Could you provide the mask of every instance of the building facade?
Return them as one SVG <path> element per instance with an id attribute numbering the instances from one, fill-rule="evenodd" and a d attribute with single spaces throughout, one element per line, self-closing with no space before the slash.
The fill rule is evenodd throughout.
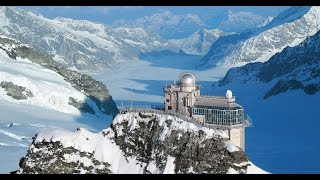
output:
<path id="1" fill-rule="evenodd" d="M 230 90 L 227 91 L 225 96 L 200 96 L 200 86 L 197 85 L 194 75 L 190 73 L 182 73 L 177 83 L 174 83 L 165 87 L 164 88 L 164 101 L 165 111 L 172 111 L 192 118 L 197 121 L 201 124 L 211 126 L 214 128 L 223 130 L 229 135 L 229 139 L 237 146 L 244 150 L 245 148 L 245 128 L 247 125 L 244 116 L 244 108 L 235 102 L 235 98 Z"/>

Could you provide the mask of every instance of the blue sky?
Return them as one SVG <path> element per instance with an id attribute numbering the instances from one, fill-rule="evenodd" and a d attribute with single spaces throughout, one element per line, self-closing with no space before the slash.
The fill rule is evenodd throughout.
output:
<path id="1" fill-rule="evenodd" d="M 54 18 L 59 16 L 64 17 L 68 17 L 74 19 L 86 19 L 95 22 L 101 22 L 106 24 L 110 24 L 116 20 L 123 19 L 128 20 L 151 15 L 157 12 L 168 10 L 176 14 L 184 14 L 189 13 L 198 14 L 204 21 L 208 22 L 214 26 L 221 18 L 229 9 L 233 12 L 251 12 L 258 15 L 265 17 L 270 16 L 275 16 L 288 7 L 289 6 L 71 6 L 46 6 L 29 6 L 27 7 L 22 7 L 23 9 L 30 10 L 37 13 L 40 13 L 44 16 L 50 18 Z"/>

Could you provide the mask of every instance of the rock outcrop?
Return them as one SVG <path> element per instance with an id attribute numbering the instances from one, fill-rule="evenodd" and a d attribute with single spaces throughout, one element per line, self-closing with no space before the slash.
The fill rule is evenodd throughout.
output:
<path id="1" fill-rule="evenodd" d="M 222 131 L 204 127 L 200 127 L 173 116 L 149 113 L 142 113 L 122 112 L 115 117 L 111 126 L 99 133 L 92 133 L 84 129 L 79 129 L 75 132 L 71 132 L 62 130 L 56 130 L 37 134 L 32 144 L 25 157 L 21 158 L 20 165 L 20 169 L 14 173 L 135 173 L 153 174 L 172 173 L 216 173 L 223 174 L 232 172 L 235 173 L 248 173 L 248 169 L 253 167 L 256 168 L 248 159 L 247 155 L 239 148 L 235 146 L 228 140 L 228 136 Z"/>
<path id="2" fill-rule="evenodd" d="M 0 87 L 4 88 L 8 96 L 9 96 L 15 99 L 19 100 L 23 99 L 27 99 L 29 97 L 33 97 L 33 96 L 32 92 L 24 87 L 13 84 L 12 82 L 3 81 L 0 83 Z"/>

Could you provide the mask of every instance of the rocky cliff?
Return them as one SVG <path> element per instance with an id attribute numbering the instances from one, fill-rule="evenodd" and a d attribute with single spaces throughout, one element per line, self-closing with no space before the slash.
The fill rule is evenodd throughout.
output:
<path id="1" fill-rule="evenodd" d="M 60 130 L 39 133 L 34 138 L 32 144 L 27 153 L 20 161 L 20 169 L 15 173 L 135 173 L 153 174 L 172 173 L 217 173 L 221 174 L 230 173 L 267 173 L 255 166 L 249 161 L 247 155 L 239 148 L 235 146 L 228 140 L 228 136 L 222 131 L 200 127 L 173 116 L 149 113 L 135 113 L 123 112 L 115 117 L 111 126 L 99 133 L 92 133 L 84 129 L 79 129 L 75 132 Z"/>

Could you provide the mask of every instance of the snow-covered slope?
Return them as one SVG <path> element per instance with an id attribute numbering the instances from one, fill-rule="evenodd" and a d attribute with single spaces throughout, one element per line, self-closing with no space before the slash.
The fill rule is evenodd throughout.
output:
<path id="1" fill-rule="evenodd" d="M 24 43 L 32 44 L 36 48 L 52 55 L 54 60 L 80 70 L 95 71 L 102 71 L 118 63 L 136 60 L 140 52 L 145 52 L 162 50 L 167 49 L 175 51 L 179 49 L 157 36 L 151 35 L 141 28 L 123 28 L 121 27 L 114 29 L 102 24 L 94 23 L 84 20 L 75 20 L 64 18 L 57 18 L 52 20 L 14 7 L 0 7 L 0 13 L 1 27 L 0 34 L 14 38 Z"/>
<path id="2" fill-rule="evenodd" d="M 203 55 L 207 54 L 211 46 L 220 36 L 224 36 L 230 34 L 222 31 L 218 29 L 213 29 L 209 30 L 205 29 L 202 29 L 197 31 L 188 37 L 187 38 L 179 39 L 172 39 L 168 41 L 170 42 L 181 48 L 184 52 L 188 54 Z"/>
<path id="3" fill-rule="evenodd" d="M 274 173 L 319 173 L 320 169 L 318 165 L 320 158 L 317 151 L 320 147 L 318 139 L 319 116 L 318 113 L 320 105 L 320 43 L 320 31 L 315 35 L 308 38 L 302 43 L 297 46 L 285 48 L 282 52 L 275 55 L 267 62 L 250 63 L 244 66 L 230 69 L 224 78 L 213 86 L 210 93 L 222 93 L 227 89 L 231 89 L 237 97 L 238 101 L 242 104 L 246 111 L 253 118 L 253 127 L 247 129 L 246 150 L 250 158 L 254 159 L 256 164 L 264 167 L 265 169 Z"/>
<path id="4" fill-rule="evenodd" d="M 94 114 L 96 112 L 89 104 L 92 100 L 94 103 L 102 113 L 114 116 L 118 111 L 114 102 L 105 85 L 89 76 L 69 69 L 58 63 L 46 55 L 33 48 L 28 45 L 23 44 L 16 40 L 3 37 L 0 37 L 0 50 L 5 58 L 5 54 L 12 61 L 22 59 L 27 59 L 26 61 L 31 63 L 31 66 L 38 65 L 39 69 L 43 68 L 45 72 L 49 70 L 54 72 L 63 78 L 63 80 L 67 82 L 75 89 L 85 95 L 88 100 L 88 103 L 84 102 L 82 97 L 69 97 L 68 103 L 76 107 L 81 110 Z M 19 79 L 15 81 L 16 77 L 8 75 L 4 75 L 3 82 L 1 82 L 1 87 L 4 88 L 12 94 L 12 97 L 17 96 L 16 99 L 27 99 L 23 96 L 33 97 L 33 92 L 29 90 L 42 93 L 44 85 L 40 87 L 32 87 L 28 88 L 23 86 L 24 85 L 29 85 L 28 80 L 25 80 L 21 87 L 13 83 L 18 83 Z M 28 74 L 35 74 L 34 78 L 38 77 L 42 77 L 42 75 L 38 73 L 34 73 L 28 69 L 27 72 L 20 75 L 23 78 L 28 77 Z M 56 92 L 48 90 L 41 96 L 47 96 L 39 99 L 47 98 L 49 92 Z M 12 68 L 17 68 L 13 64 L 9 64 L 5 70 Z M 56 103 L 50 95 L 47 100 L 53 101 L 54 105 Z M 66 97 L 61 94 L 56 98 L 60 101 L 59 97 Z M 11 80 L 15 82 L 6 81 L 6 79 Z M 21 71 L 16 71 L 18 75 Z M 29 67 L 33 70 L 35 68 Z M 22 69 L 21 72 L 25 72 Z M 58 89 L 62 89 L 59 86 Z M 55 105 L 59 107 L 59 104 Z M 28 93 L 24 95 L 23 93 Z"/>
<path id="5" fill-rule="evenodd" d="M 0 37 L 0 140 L 0 160 L 7 163 L 0 163 L 0 173 L 7 173 L 17 168 L 19 159 L 26 151 L 32 141 L 31 137 L 39 131 L 46 129 L 55 129 L 59 128 L 72 129 L 79 127 L 84 127 L 94 131 L 101 130 L 106 124 L 111 122 L 112 115 L 117 114 L 117 109 L 105 86 L 89 76 L 67 69 L 28 45 L 23 44 L 13 39 Z"/>
<path id="6" fill-rule="evenodd" d="M 302 89 L 307 94 L 311 95 L 320 91 L 320 63 L 319 59 L 320 53 L 320 47 L 319 43 L 320 39 L 320 31 L 316 34 L 308 38 L 296 47 L 287 47 L 282 52 L 275 55 L 268 61 L 263 63 L 250 63 L 244 66 L 231 69 L 228 71 L 226 76 L 219 82 L 220 86 L 223 86 L 236 81 L 243 83 L 252 82 L 263 83 L 268 84 L 270 88 L 260 93 L 264 93 L 264 99 L 281 93 L 285 93 L 287 90 Z"/>
<path id="7" fill-rule="evenodd" d="M 317 33 L 320 28 L 320 7 L 315 6 L 313 7 L 293 7 L 286 10 L 273 19 L 268 25 L 251 31 L 245 32 L 239 35 L 231 35 L 219 38 L 212 46 L 207 55 L 202 60 L 201 67 L 206 68 L 214 66 L 224 66 L 231 67 L 240 66 L 250 62 L 264 62 L 270 59 L 275 54 L 282 51 L 286 46 L 292 47 L 296 46 L 307 38 Z"/>
<path id="8" fill-rule="evenodd" d="M 108 173 L 135 174 L 144 173 L 151 174 L 196 173 L 268 173 L 253 165 L 248 159 L 245 154 L 227 140 L 228 135 L 221 131 L 196 126 L 173 116 L 149 113 L 128 113 L 117 114 L 113 121 L 112 126 L 99 133 L 92 133 L 84 129 L 79 129 L 75 132 L 60 130 L 48 131 L 39 133 L 34 140 L 26 156 L 21 159 L 19 173 Z"/>

